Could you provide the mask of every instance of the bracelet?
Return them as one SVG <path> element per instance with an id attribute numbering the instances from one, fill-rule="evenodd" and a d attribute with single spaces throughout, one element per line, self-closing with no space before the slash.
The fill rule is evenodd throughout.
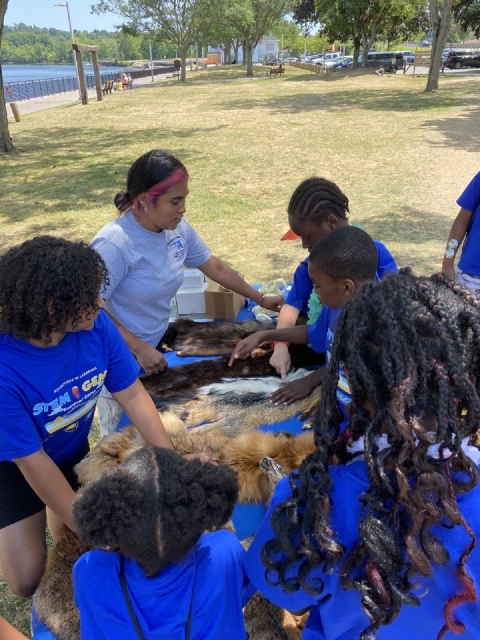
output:
<path id="1" fill-rule="evenodd" d="M 277 344 L 283 344 L 287 346 L 288 348 L 290 345 L 290 343 L 286 341 L 274 341 L 271 345 L 272 349 L 274 349 Z"/>
<path id="2" fill-rule="evenodd" d="M 267 295 L 263 294 L 260 299 L 258 303 L 256 304 L 260 306 L 262 302 L 266 296 Z"/>

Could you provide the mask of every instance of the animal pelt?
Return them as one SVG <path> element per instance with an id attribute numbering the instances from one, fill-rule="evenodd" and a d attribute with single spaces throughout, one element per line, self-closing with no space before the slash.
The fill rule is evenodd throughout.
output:
<path id="1" fill-rule="evenodd" d="M 35 595 L 35 606 L 39 620 L 43 622 L 53 634 L 57 640 L 80 640 L 79 623 L 79 614 L 74 602 L 72 575 L 72 568 L 76 561 L 89 548 L 82 546 L 78 537 L 65 526 L 61 535 L 48 555 L 45 571 Z"/>
<path id="2" fill-rule="evenodd" d="M 200 387 L 221 380 L 222 378 L 272 376 L 275 372 L 268 362 L 273 351 L 269 351 L 264 355 L 255 359 L 236 360 L 231 367 L 227 366 L 229 358 L 221 358 L 213 360 L 205 360 L 181 365 L 167 369 L 163 372 L 141 377 L 140 380 L 157 405 L 161 407 L 165 405 L 165 399 L 181 393 L 185 397 L 191 396 Z M 316 353 L 305 345 L 291 345 L 290 352 L 292 367 L 297 368 L 325 364 L 324 355 Z"/>
<path id="3" fill-rule="evenodd" d="M 305 398 L 286 405 L 281 404 L 276 406 L 269 402 L 270 393 L 279 388 L 282 381 L 278 378 L 263 378 L 265 379 L 233 380 L 226 380 L 221 384 L 216 384 L 201 388 L 195 398 L 183 404 L 180 415 L 189 427 L 199 426 L 192 429 L 192 433 L 205 433 L 214 431 L 231 437 L 254 429 L 262 425 L 278 423 L 300 414 L 299 421 L 310 417 L 319 403 L 321 391 L 321 386 L 317 388 Z M 309 372 L 303 371 L 292 375 L 293 380 L 296 376 L 301 377 Z"/>
<path id="4" fill-rule="evenodd" d="M 177 350 L 177 356 L 226 355 L 231 353 L 238 341 L 257 331 L 275 329 L 276 325 L 270 322 L 263 323 L 252 319 L 239 322 L 224 322 L 198 323 L 188 319 L 181 318 L 169 324 L 169 326 L 160 343 L 160 350 L 165 352 Z"/>
<path id="5" fill-rule="evenodd" d="M 284 609 L 282 609 L 270 602 L 257 591 L 243 610 L 246 631 L 248 635 L 249 640 L 300 640 L 302 636 L 302 630 L 305 624 L 304 617 L 295 616 Z"/>
<path id="6" fill-rule="evenodd" d="M 235 438 L 227 437 L 221 434 L 203 433 L 193 434 L 187 431 L 184 424 L 172 412 L 163 412 L 161 417 L 175 450 L 181 454 L 207 452 L 237 470 L 240 485 L 239 502 L 260 504 L 267 500 L 271 492 L 269 475 L 262 471 L 259 465 L 263 458 L 269 457 L 287 473 L 297 468 L 305 457 L 314 451 L 313 433 L 307 433 L 294 437 L 268 432 L 254 431 Z M 146 443 L 135 427 L 130 425 L 118 432 L 106 435 L 89 454 L 75 468 L 80 484 L 84 485 L 100 477 L 104 472 L 122 462 L 126 457 Z"/>

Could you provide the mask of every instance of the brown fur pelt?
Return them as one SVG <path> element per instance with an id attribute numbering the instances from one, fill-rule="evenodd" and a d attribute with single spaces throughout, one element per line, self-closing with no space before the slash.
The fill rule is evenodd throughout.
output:
<path id="1" fill-rule="evenodd" d="M 288 473 L 297 468 L 305 457 L 314 451 L 313 433 L 306 433 L 295 437 L 269 432 L 253 431 L 232 439 L 221 434 L 203 433 L 193 434 L 187 431 L 181 420 L 171 412 L 165 412 L 160 415 L 174 447 L 181 454 L 206 452 L 216 457 L 222 462 L 230 465 L 237 471 L 240 486 L 239 503 L 261 503 L 266 501 L 270 495 L 269 478 L 262 470 L 259 465 L 262 458 L 269 457 Z M 126 457 L 146 443 L 135 427 L 130 425 L 117 432 L 105 436 L 89 454 L 75 468 L 80 483 L 84 485 L 100 477 L 104 472 L 122 462 Z"/>
<path id="2" fill-rule="evenodd" d="M 48 557 L 44 575 L 35 594 L 35 606 L 39 620 L 43 622 L 53 634 L 57 640 L 80 640 L 79 621 L 79 614 L 74 602 L 72 575 L 72 568 L 76 561 L 89 548 L 83 547 L 78 537 L 65 526 L 61 536 L 56 542 Z"/>
<path id="3" fill-rule="evenodd" d="M 237 342 L 257 331 L 275 329 L 276 325 L 270 322 L 263 323 L 252 319 L 239 322 L 224 321 L 220 322 L 200 323 L 184 318 L 180 318 L 170 324 L 160 343 L 160 349 L 165 352 L 176 350 L 179 357 L 188 356 L 227 355 L 232 352 Z"/>
<path id="4" fill-rule="evenodd" d="M 321 387 L 317 387 L 314 391 L 305 398 L 294 402 L 289 405 L 274 405 L 269 403 L 269 393 L 248 393 L 241 395 L 232 392 L 221 395 L 199 395 L 183 405 L 181 415 L 188 426 L 203 425 L 192 429 L 192 433 L 218 432 L 231 437 L 254 429 L 262 425 L 267 425 L 278 423 L 291 418 L 300 413 L 299 421 L 311 416 L 319 403 L 321 394 Z"/>
<path id="5" fill-rule="evenodd" d="M 168 368 L 163 372 L 141 377 L 141 382 L 158 406 L 164 406 L 166 398 L 182 393 L 186 398 L 188 393 L 193 394 L 195 390 L 204 385 L 219 381 L 223 378 L 242 377 L 253 377 L 274 375 L 276 371 L 268 364 L 273 351 L 269 351 L 257 358 L 242 360 L 235 360 L 232 366 L 228 366 L 228 358 L 221 358 L 213 360 L 204 360 Z M 305 345 L 293 345 L 289 348 L 292 362 L 292 367 L 297 368 L 325 364 L 324 354 L 317 354 Z"/>
<path id="6" fill-rule="evenodd" d="M 246 631 L 250 640 L 301 640 L 302 634 L 302 630 L 305 624 L 304 618 L 309 616 L 296 616 L 270 602 L 257 591 L 243 610 Z"/>

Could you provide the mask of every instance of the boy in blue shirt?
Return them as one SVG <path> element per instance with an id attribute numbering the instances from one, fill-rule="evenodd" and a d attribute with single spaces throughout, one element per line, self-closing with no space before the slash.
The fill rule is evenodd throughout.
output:
<path id="1" fill-rule="evenodd" d="M 310 252 L 317 241 L 336 229 L 349 224 L 349 201 L 347 197 L 336 184 L 322 177 L 312 177 L 303 181 L 295 190 L 291 197 L 287 210 L 290 229 L 282 238 L 282 240 L 301 238 L 303 248 Z M 312 307 L 313 284 L 308 271 L 308 256 L 297 268 L 294 274 L 293 283 L 278 317 L 277 328 L 281 329 L 295 326 L 299 315 L 309 315 L 308 324 L 312 324 L 317 318 L 314 314 Z M 273 348 L 274 352 L 270 360 L 271 365 L 284 380 L 291 364 L 287 343 L 277 340 Z M 375 241 L 378 253 L 378 261 L 375 279 L 379 280 L 389 273 L 398 271 L 394 258 L 381 242 Z"/>
<path id="2" fill-rule="evenodd" d="M 316 352 L 326 354 L 328 364 L 336 326 L 342 308 L 363 282 L 374 280 L 378 263 L 378 251 L 375 243 L 365 231 L 346 225 L 333 231 L 318 241 L 311 250 L 308 267 L 315 291 L 322 305 L 322 310 L 315 324 L 308 326 L 296 326 L 290 328 L 256 332 L 238 343 L 230 357 L 230 364 L 237 358 L 245 357 L 261 343 L 282 340 L 297 344 L 309 343 Z M 284 385 L 271 396 L 271 402 L 288 404 L 306 396 L 323 381 L 326 371 L 324 367 L 301 379 Z M 341 374 L 338 391 L 338 399 L 345 412 L 349 401 L 348 385 L 345 376 Z"/>
<path id="3" fill-rule="evenodd" d="M 98 397 L 103 384 L 109 389 L 148 443 L 163 447 L 173 448 L 153 403 L 137 377 L 139 367 L 113 324 L 103 311 L 99 292 L 102 278 L 108 278 L 104 263 L 98 254 L 82 242 L 73 242 L 42 235 L 13 248 L 0 258 L 0 404 L 2 411 L 0 426 L 0 570 L 9 587 L 17 594 L 26 597 L 34 593 L 44 571 L 46 556 L 45 528 L 47 506 L 49 527 L 54 538 L 64 523 L 74 531 L 72 504 L 75 496 L 76 480 L 73 468 L 88 452 L 88 437 Z"/>

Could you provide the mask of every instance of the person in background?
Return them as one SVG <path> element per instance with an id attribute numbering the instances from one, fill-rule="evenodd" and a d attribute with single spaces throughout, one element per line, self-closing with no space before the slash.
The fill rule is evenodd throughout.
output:
<path id="1" fill-rule="evenodd" d="M 443 260 L 442 267 L 443 273 L 449 277 L 456 280 L 476 294 L 480 294 L 480 172 L 474 176 L 457 201 L 460 209 L 451 227 Z M 457 252 L 462 244 L 462 252 L 457 267 L 456 274 L 454 265 Z"/>
<path id="2" fill-rule="evenodd" d="M 102 257 L 108 269 L 109 280 L 102 289 L 105 310 L 115 323 L 130 349 L 146 373 L 160 373 L 168 364 L 157 348 L 167 328 L 171 309 L 171 302 L 184 280 L 184 266 L 199 268 L 210 279 L 272 311 L 279 311 L 284 301 L 282 296 L 265 296 L 246 283 L 237 273 L 214 255 L 200 237 L 185 219 L 189 175 L 184 165 L 165 150 L 152 150 L 137 159 L 128 171 L 126 191 L 115 195 L 114 202 L 121 214 L 119 218 L 103 227 L 90 244 Z M 102 436 L 116 429 L 121 413 L 118 404 L 112 401 L 105 389 L 102 393 L 98 406 L 100 427 Z"/>
<path id="3" fill-rule="evenodd" d="M 385 74 L 385 70 L 383 66 L 381 64 L 378 69 L 375 72 L 376 75 L 379 76 L 383 76 Z"/>
<path id="4" fill-rule="evenodd" d="M 480 421 L 480 304 L 464 287 L 442 276 L 415 277 L 407 270 L 375 284 L 366 284 L 346 303 L 337 326 L 331 361 L 325 380 L 315 426 L 316 451 L 303 462 L 300 469 L 278 483 L 267 513 L 245 557 L 244 566 L 253 586 L 278 606 L 297 612 L 311 611 L 303 634 L 304 640 L 346 639 L 393 640 L 460 637 L 464 640 L 477 640 L 480 636 L 480 606 L 478 596 L 480 580 L 480 509 L 478 425 Z M 341 365 L 348 380 L 352 397 L 347 429 L 342 430 L 343 416 L 336 401 Z"/>

